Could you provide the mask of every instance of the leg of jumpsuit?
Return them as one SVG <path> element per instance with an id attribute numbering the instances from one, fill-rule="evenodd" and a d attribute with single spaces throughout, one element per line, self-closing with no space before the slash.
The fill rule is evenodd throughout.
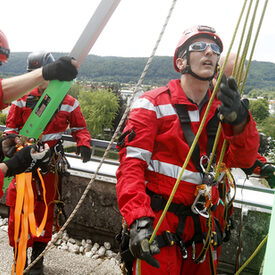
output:
<path id="1" fill-rule="evenodd" d="M 160 264 L 160 269 L 151 266 L 144 261 L 141 261 L 141 275 L 149 275 L 153 274 L 164 275 L 211 275 L 210 266 L 209 253 L 207 253 L 206 257 L 204 262 L 200 264 L 196 264 L 192 259 L 192 248 L 191 246 L 187 248 L 188 254 L 188 259 L 183 259 L 180 249 L 176 244 L 170 247 L 166 246 L 160 249 L 160 253 L 153 256 L 158 260 Z M 158 231 L 157 235 L 161 234 L 164 230 L 168 230 L 171 232 L 176 232 L 178 221 L 178 217 L 172 213 L 168 212 L 165 217 Z M 189 240 L 193 237 L 194 227 L 193 221 L 191 217 L 187 217 L 186 219 L 183 236 L 185 242 Z M 137 261 L 134 261 L 133 268 L 133 274 L 138 275 L 137 266 Z M 202 244 L 196 244 L 196 253 L 197 257 L 202 248 Z M 160 211 L 155 213 L 156 217 L 154 224 L 154 228 L 160 216 L 162 211 Z M 214 261 L 215 269 L 217 266 L 217 260 Z M 205 220 L 204 218 L 200 220 L 205 224 Z M 203 229 L 206 229 L 205 225 Z M 206 230 L 202 231 L 206 233 Z"/>
<path id="2" fill-rule="evenodd" d="M 49 173 L 43 177 L 45 185 L 46 193 L 46 202 L 48 206 L 48 212 L 47 219 L 44 231 L 42 232 L 41 236 L 37 237 L 33 237 L 33 245 L 32 249 L 31 262 L 33 262 L 43 251 L 46 247 L 47 243 L 50 241 L 52 234 L 52 230 L 54 218 L 54 208 L 55 204 L 54 201 L 57 197 L 58 185 L 58 175 L 53 173 Z M 34 211 L 37 223 L 39 224 L 42 222 L 45 211 L 45 204 L 42 198 L 43 194 L 43 189 L 41 184 L 40 189 L 41 198 L 36 200 L 34 207 Z M 32 275 L 40 275 L 44 274 L 43 269 L 43 263 L 44 257 L 41 257 L 35 265 L 30 269 L 29 274 Z"/>
<path id="3" fill-rule="evenodd" d="M 46 196 L 46 200 L 48 207 L 48 214 L 46 224 L 43 232 L 40 237 L 33 237 L 33 241 L 36 242 L 43 242 L 47 243 L 51 240 L 54 218 L 54 209 L 55 205 L 54 200 L 58 199 L 57 198 L 59 181 L 58 176 L 58 175 L 51 172 L 43 176 L 44 182 L 45 182 Z M 34 210 L 36 220 L 39 225 L 42 221 L 45 211 L 45 206 L 43 198 L 43 192 L 41 184 L 40 186 L 41 200 L 37 200 L 35 201 Z"/>

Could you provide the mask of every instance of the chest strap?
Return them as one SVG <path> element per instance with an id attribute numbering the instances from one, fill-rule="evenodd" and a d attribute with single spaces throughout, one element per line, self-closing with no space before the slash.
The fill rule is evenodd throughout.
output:
<path id="1" fill-rule="evenodd" d="M 175 104 L 175 108 L 180 121 L 181 127 L 186 141 L 190 149 L 191 147 L 195 137 L 195 135 L 191 127 L 191 123 L 189 115 L 185 105 L 181 104 Z M 217 116 L 218 112 L 217 110 L 216 112 L 212 118 L 211 118 L 207 124 L 207 156 L 210 156 L 214 143 L 216 134 L 218 127 L 219 121 L 218 114 Z M 200 164 L 200 148 L 198 143 L 197 143 L 194 149 L 192 156 L 193 163 L 194 163 L 198 171 L 203 172 L 201 167 Z"/>
<path id="2" fill-rule="evenodd" d="M 180 121 L 181 126 L 183 133 L 184 136 L 189 147 L 190 149 L 191 147 L 195 137 L 195 135 L 191 128 L 191 123 L 190 118 L 188 112 L 183 104 L 175 104 L 175 108 Z M 202 172 L 202 168 L 200 166 L 200 149 L 198 143 L 195 146 L 192 156 L 193 163 L 194 163 L 198 171 Z"/>

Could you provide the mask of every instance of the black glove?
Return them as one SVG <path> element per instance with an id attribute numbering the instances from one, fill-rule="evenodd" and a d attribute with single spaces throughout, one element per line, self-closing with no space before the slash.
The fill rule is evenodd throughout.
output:
<path id="1" fill-rule="evenodd" d="M 49 149 L 45 149 L 41 152 L 40 148 L 37 148 L 39 147 L 35 145 L 32 145 L 24 147 L 22 149 L 15 153 L 15 155 L 9 159 L 3 162 L 7 165 L 8 169 L 6 176 L 8 177 L 25 172 L 29 172 L 34 171 L 40 166 L 44 166 L 49 163 L 50 159 L 50 151 Z"/>
<path id="2" fill-rule="evenodd" d="M 246 173 L 244 174 L 249 175 L 253 174 L 254 170 L 258 167 L 262 167 L 264 165 L 260 160 L 256 159 L 255 163 L 249 168 L 240 168 Z"/>
<path id="3" fill-rule="evenodd" d="M 60 58 L 54 62 L 43 66 L 42 71 L 43 78 L 46 80 L 52 80 L 56 79 L 62 81 L 70 81 L 74 79 L 77 76 L 78 72 L 76 68 L 71 62 L 72 58 L 67 56 L 65 56 Z"/>
<path id="4" fill-rule="evenodd" d="M 160 251 L 156 241 L 154 240 L 149 246 L 149 240 L 153 232 L 153 222 L 152 218 L 146 217 L 142 217 L 142 218 L 135 220 L 130 227 L 130 237 L 129 248 L 133 256 L 142 260 L 144 260 L 149 264 L 155 267 L 159 268 L 160 267 L 159 263 L 153 256 L 154 254 L 158 254 Z"/>
<path id="5" fill-rule="evenodd" d="M 261 168 L 260 172 L 260 176 L 266 179 L 266 180 L 271 188 L 274 188 L 275 186 L 275 166 L 274 166 L 270 164 L 265 163 Z"/>
<path id="6" fill-rule="evenodd" d="M 17 149 L 15 141 L 15 138 L 18 136 L 14 134 L 10 134 L 0 139 L 0 162 L 4 162 L 3 161 L 6 156 L 10 158 L 11 157 L 13 156 Z"/>
<path id="7" fill-rule="evenodd" d="M 222 104 L 219 109 L 221 114 L 224 116 L 224 121 L 229 124 L 233 125 L 237 125 L 241 123 L 246 120 L 249 115 L 248 109 L 249 107 L 249 101 L 246 99 L 241 100 L 236 81 L 233 77 L 229 77 L 227 80 L 225 75 L 223 75 L 220 86 L 218 94 L 218 98 L 221 102 Z"/>
<path id="8" fill-rule="evenodd" d="M 84 163 L 90 160 L 91 154 L 91 149 L 89 147 L 85 146 L 80 146 L 78 147 L 77 148 L 77 152 L 78 156 L 80 154 L 83 161 L 83 163 Z"/>

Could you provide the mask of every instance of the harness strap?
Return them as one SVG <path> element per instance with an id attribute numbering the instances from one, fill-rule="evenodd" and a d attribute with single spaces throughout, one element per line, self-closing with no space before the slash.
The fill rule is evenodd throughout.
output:
<path id="1" fill-rule="evenodd" d="M 191 148 L 195 135 L 191 128 L 191 123 L 190 118 L 188 112 L 183 104 L 175 104 L 175 108 L 180 121 L 180 122 L 184 137 L 185 137 L 186 141 L 188 144 L 189 148 Z M 200 165 L 200 149 L 198 143 L 197 143 L 194 149 L 192 156 L 193 163 L 194 163 L 198 171 L 202 172 L 202 169 Z"/>
<path id="2" fill-rule="evenodd" d="M 187 142 L 189 147 L 191 147 L 194 139 L 195 135 L 191 128 L 191 123 L 190 118 L 185 106 L 181 104 L 175 104 L 175 108 L 180 121 L 183 134 Z M 207 124 L 207 156 L 210 156 L 214 143 L 219 123 L 218 113 L 217 109 L 215 115 L 211 118 Z M 197 143 L 195 147 L 192 155 L 192 159 L 198 171 L 203 172 L 201 167 L 200 164 L 200 149 L 198 143 Z"/>
<path id="3" fill-rule="evenodd" d="M 218 116 L 218 111 L 217 109 L 214 115 L 209 121 L 207 124 L 207 156 L 210 156 L 212 149 L 214 145 L 215 139 L 219 124 L 220 120 Z M 213 159 L 213 162 L 215 162 L 215 159 Z"/>
<path id="4" fill-rule="evenodd" d="M 182 204 L 171 203 L 168 209 L 168 211 L 176 214 L 179 218 L 179 222 L 177 228 L 176 233 L 171 232 L 167 231 L 164 231 L 163 234 L 156 237 L 159 247 L 167 246 L 171 246 L 175 244 L 179 246 L 182 252 L 183 258 L 187 258 L 187 252 L 186 248 L 190 246 L 194 243 L 201 243 L 205 241 L 206 243 L 205 247 L 205 251 L 201 252 L 198 258 L 194 259 L 199 262 L 201 261 L 205 254 L 209 246 L 211 240 L 210 236 L 208 239 L 202 232 L 200 220 L 199 215 L 194 213 L 191 209 L 191 206 L 186 206 Z M 146 189 L 146 193 L 151 197 L 151 206 L 154 211 L 158 211 L 163 210 L 167 202 L 162 196 L 155 193 L 148 189 Z M 193 238 L 185 243 L 183 241 L 182 236 L 184 229 L 185 225 L 185 221 L 187 216 L 191 216 L 193 220 L 194 226 L 194 234 Z"/>

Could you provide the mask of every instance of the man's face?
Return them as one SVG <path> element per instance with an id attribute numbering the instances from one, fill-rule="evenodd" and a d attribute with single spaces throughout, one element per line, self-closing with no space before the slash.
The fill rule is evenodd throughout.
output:
<path id="1" fill-rule="evenodd" d="M 191 50 L 189 55 L 190 57 L 190 63 L 191 69 L 194 73 L 203 78 L 211 77 L 215 71 L 216 65 L 219 59 L 219 54 L 215 53 L 211 46 L 208 45 L 205 50 L 199 51 Z M 213 40 L 205 38 L 200 38 L 193 41 L 192 44 L 199 42 L 211 43 L 212 44 L 217 45 Z"/>

